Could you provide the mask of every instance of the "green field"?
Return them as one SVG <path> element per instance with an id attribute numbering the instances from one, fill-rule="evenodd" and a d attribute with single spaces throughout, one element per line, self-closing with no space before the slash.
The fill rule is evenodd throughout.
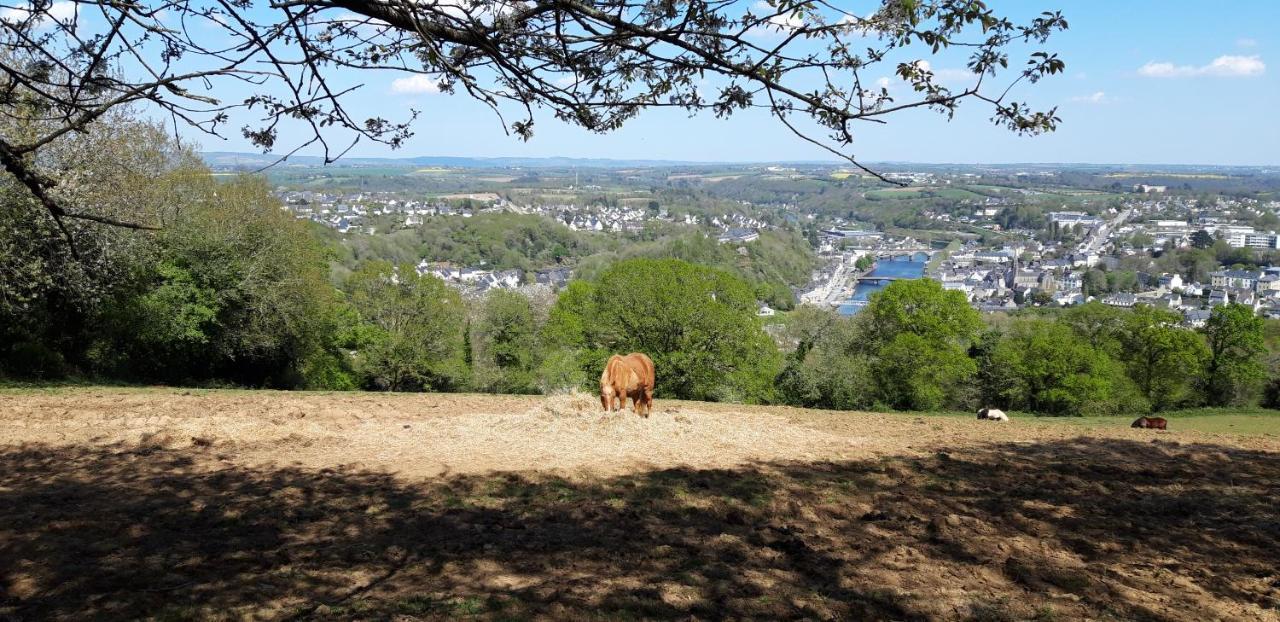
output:
<path id="1" fill-rule="evenodd" d="M 939 198 L 957 200 L 981 200 L 988 197 L 961 188 L 947 187 L 925 187 L 921 188 L 912 188 L 873 190 L 865 193 L 865 197 L 870 200 L 898 200 L 932 198 Z"/>
<path id="2" fill-rule="evenodd" d="M 1158 416 L 1167 419 L 1170 431 L 1186 430 L 1215 434 L 1237 434 L 1251 436 L 1280 437 L 1280 411 L 1253 407 L 1236 408 L 1202 408 L 1155 413 L 1148 416 Z M 1043 426 L 1075 426 L 1087 429 L 1110 429 L 1127 427 L 1140 415 L 1069 417 L 1039 416 L 1033 413 L 1006 411 L 1011 420 L 1020 424 Z M 966 412 L 947 411 L 920 413 L 898 413 L 904 415 L 935 417 L 956 417 L 971 418 L 976 415 Z"/>

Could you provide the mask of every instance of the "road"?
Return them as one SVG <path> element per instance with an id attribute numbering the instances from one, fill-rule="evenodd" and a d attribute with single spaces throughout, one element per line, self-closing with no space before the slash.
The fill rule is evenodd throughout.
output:
<path id="1" fill-rule="evenodd" d="M 1081 251 L 1085 253 L 1094 253 L 1099 251 L 1109 238 L 1109 232 L 1121 226 L 1132 214 L 1133 208 L 1128 208 L 1120 213 L 1113 219 L 1095 229 L 1093 234 L 1089 236 L 1081 246 Z"/>

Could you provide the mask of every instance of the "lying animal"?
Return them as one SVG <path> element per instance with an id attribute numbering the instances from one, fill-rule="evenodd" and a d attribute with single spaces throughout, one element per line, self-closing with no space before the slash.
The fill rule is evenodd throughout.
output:
<path id="1" fill-rule="evenodd" d="M 632 398 L 633 411 L 647 418 L 652 406 L 655 380 L 653 363 L 649 357 L 640 353 L 632 353 L 625 356 L 613 355 L 608 359 L 600 380 L 600 391 L 602 407 L 607 411 L 617 411 L 625 407 L 627 398 Z"/>
<path id="2" fill-rule="evenodd" d="M 1002 411 L 998 409 L 992 409 L 984 408 L 978 411 L 977 416 L 978 420 L 990 420 L 1004 422 L 1008 422 L 1009 420 L 1008 416 Z"/>
<path id="3" fill-rule="evenodd" d="M 1133 428 L 1154 429 L 1163 430 L 1167 430 L 1167 423 L 1166 419 L 1158 417 L 1144 417 L 1146 416 L 1136 419 L 1131 426 Z"/>

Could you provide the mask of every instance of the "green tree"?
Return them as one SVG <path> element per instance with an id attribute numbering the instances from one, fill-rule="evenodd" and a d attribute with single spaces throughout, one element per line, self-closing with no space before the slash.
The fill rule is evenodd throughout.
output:
<path id="1" fill-rule="evenodd" d="M 976 373 L 976 366 L 967 353 L 981 326 L 981 318 L 969 304 L 961 292 L 944 290 L 939 282 L 928 279 L 896 281 L 874 295 L 858 318 L 866 323 L 864 349 L 872 356 L 871 373 L 875 380 L 881 400 L 896 409 L 935 409 L 957 396 L 957 390 Z"/>
<path id="2" fill-rule="evenodd" d="M 1001 402 L 1013 408 L 1054 415 L 1118 414 L 1122 412 L 1145 411 L 1147 406 L 1136 393 L 1120 365 L 1100 350 L 1093 348 L 1065 324 L 1039 319 L 1016 322 L 994 348 L 985 363 L 989 366 L 982 375 L 990 380 L 996 388 Z"/>
<path id="3" fill-rule="evenodd" d="M 205 172 L 186 186 L 182 204 L 164 231 L 154 235 L 146 253 L 138 255 L 130 286 L 118 290 L 90 320 L 95 326 L 85 356 L 90 371 L 118 378 L 172 382 L 192 382 L 216 379 L 245 385 L 290 388 L 309 386 L 309 371 L 342 368 L 341 357 L 331 339 L 337 294 L 329 284 L 322 248 L 304 225 L 282 210 L 262 179 L 239 178 L 220 184 Z"/>
<path id="4" fill-rule="evenodd" d="M 1213 236 L 1203 229 L 1192 234 L 1191 239 L 1192 246 L 1197 249 L 1207 249 L 1213 246 L 1215 241 Z"/>
<path id="5" fill-rule="evenodd" d="M 871 373 L 876 382 L 880 399 L 886 404 L 897 409 L 920 410 L 936 410 L 947 404 L 954 404 L 960 390 L 977 371 L 975 362 L 968 357 L 966 349 L 959 344 L 934 342 L 922 335 L 903 331 L 878 349 L 871 365 Z"/>
<path id="6" fill-rule="evenodd" d="M 1124 356 L 1129 375 L 1154 408 L 1158 410 L 1179 406 L 1192 401 L 1197 374 L 1188 372 L 1203 368 L 1210 355 L 1201 335 L 1178 326 L 1181 317 L 1177 313 L 1140 304 L 1128 314 L 1122 339 Z"/>
<path id="7" fill-rule="evenodd" d="M 531 393 L 536 391 L 540 349 L 537 338 L 538 328 L 531 301 L 521 294 L 506 290 L 495 290 L 488 293 L 483 302 L 478 319 L 472 330 L 475 337 L 470 340 L 475 352 L 473 356 L 473 383 L 478 389 L 504 393 Z"/>
<path id="8" fill-rule="evenodd" d="M 1082 279 L 1082 292 L 1087 297 L 1098 297 L 1108 292 L 1108 279 L 1106 273 L 1096 269 L 1086 271 Z"/>
<path id="9" fill-rule="evenodd" d="M 786 357 L 786 366 L 778 377 L 777 384 L 781 397 L 786 403 L 798 406 L 840 409 L 860 409 L 872 406 L 876 397 L 876 388 L 870 374 L 870 359 L 861 349 L 863 324 L 852 319 L 839 317 L 834 311 L 805 305 L 790 314 L 782 339 L 792 349 Z"/>
<path id="10" fill-rule="evenodd" d="M 780 361 L 775 344 L 764 333 L 755 314 L 755 298 L 748 284 L 730 273 L 677 260 L 634 259 L 618 262 L 603 272 L 595 283 L 571 286 L 551 311 L 547 331 L 550 343 L 580 352 L 585 376 L 597 378 L 608 355 L 636 351 L 647 353 L 655 362 L 658 394 L 685 399 L 740 400 L 752 402 L 770 401 Z"/>
<path id="11" fill-rule="evenodd" d="M 435 277 L 419 275 L 410 264 L 397 269 L 385 262 L 369 262 L 352 274 L 347 284 L 352 306 L 358 312 L 363 328 L 348 345 L 356 352 L 356 366 L 366 388 L 398 391 L 417 390 L 455 390 L 465 385 L 467 372 L 463 347 L 466 313 L 460 294 Z"/>
<path id="12" fill-rule="evenodd" d="M 1128 241 L 1130 245 L 1138 249 L 1149 248 L 1154 244 L 1154 239 L 1150 234 L 1143 232 L 1139 232 L 1130 235 Z"/>
<path id="13" fill-rule="evenodd" d="M 1122 309 L 1110 306 L 1097 301 L 1091 301 L 1067 310 L 1060 316 L 1060 320 L 1075 331 L 1080 336 L 1087 341 L 1092 348 L 1100 350 L 1113 357 L 1119 357 L 1123 347 L 1123 339 L 1126 328 L 1126 312 Z"/>
<path id="14" fill-rule="evenodd" d="M 1261 358 L 1265 350 L 1264 323 L 1249 306 L 1235 303 L 1214 308 L 1203 330 L 1207 340 L 1210 355 L 1205 368 L 1205 391 L 1207 400 L 1214 405 L 1245 405 L 1254 401 L 1265 377 L 1265 370 Z"/>

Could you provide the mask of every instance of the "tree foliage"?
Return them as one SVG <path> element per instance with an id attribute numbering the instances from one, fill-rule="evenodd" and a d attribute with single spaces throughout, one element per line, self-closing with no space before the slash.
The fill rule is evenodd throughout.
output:
<path id="1" fill-rule="evenodd" d="M 1004 338 L 999 341 L 987 360 L 983 376 L 990 383 L 1000 406 L 1055 415 L 1116 414 L 1145 410 L 1145 405 L 1135 402 L 1131 384 L 1118 363 L 1101 350 L 1090 346 L 1088 342 L 1065 324 L 1043 320 L 1028 320 L 1015 323 Z"/>
<path id="2" fill-rule="evenodd" d="M 1209 356 L 1205 371 L 1205 381 L 1210 403 L 1217 405 L 1238 405 L 1248 403 L 1255 399 L 1265 377 L 1265 369 L 1260 358 L 1265 351 L 1263 320 L 1255 315 L 1251 307 L 1239 303 L 1214 307 L 1203 331 L 1208 342 Z"/>
<path id="3" fill-rule="evenodd" d="M 874 357 L 871 366 L 883 402 L 895 408 L 912 409 L 935 409 L 947 402 L 949 397 L 977 371 L 967 352 L 981 325 L 981 319 L 961 292 L 944 290 L 938 281 L 922 279 L 894 282 L 874 296 L 860 315 L 865 317 L 865 349 Z"/>
<path id="4" fill-rule="evenodd" d="M 616 263 L 602 273 L 596 281 L 576 283 L 569 288 L 552 309 L 547 329 L 549 342 L 578 351 L 587 377 L 598 376 L 608 355 L 640 351 L 652 356 L 657 370 L 657 394 L 686 399 L 769 401 L 773 394 L 772 382 L 778 367 L 777 351 L 755 317 L 755 298 L 747 284 L 730 273 L 677 260 L 632 259 Z"/>
<path id="5" fill-rule="evenodd" d="M 487 294 L 480 306 L 478 317 L 473 324 L 471 337 L 473 386 L 480 389 L 503 393 L 535 393 L 538 389 L 537 375 L 542 349 L 538 339 L 539 326 L 530 299 L 521 294 L 505 290 L 496 290 Z"/>
<path id="6" fill-rule="evenodd" d="M 359 322 L 346 342 L 356 353 L 355 367 L 367 388 L 394 390 L 449 390 L 465 386 L 467 371 L 464 338 L 466 311 L 461 296 L 437 277 L 418 275 L 412 266 L 404 265 L 397 268 L 385 262 L 368 262 L 351 276 L 346 285 Z"/>
<path id="7" fill-rule="evenodd" d="M 1201 369 L 1207 361 L 1209 353 L 1202 336 L 1177 325 L 1181 319 L 1177 313 L 1140 304 L 1125 318 L 1126 324 L 1121 341 L 1124 354 L 1121 359 L 1126 363 L 1130 377 L 1154 408 L 1161 410 L 1193 402 L 1197 388 L 1194 383 L 1195 375 L 1188 371 Z"/>

